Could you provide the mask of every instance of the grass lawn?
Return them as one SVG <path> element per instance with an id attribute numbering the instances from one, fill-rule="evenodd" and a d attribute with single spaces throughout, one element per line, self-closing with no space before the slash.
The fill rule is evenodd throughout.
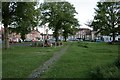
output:
<path id="1" fill-rule="evenodd" d="M 82 44 L 80 43 L 74 42 L 76 43 L 69 43 L 70 46 L 64 55 L 63 54 L 61 58 L 57 63 L 56 61 L 55 65 L 50 68 L 50 70 L 45 73 L 42 77 L 45 78 L 89 78 L 90 76 L 89 77 L 89 72 L 97 66 L 105 65 L 113 62 L 115 59 L 118 53 L 118 46 L 116 45 L 109 45 L 105 43 L 100 43 L 88 42 L 87 47 L 88 45 L 88 48 L 82 47 L 77 45 Z"/>
<path id="2" fill-rule="evenodd" d="M 0 48 L 0 74 L 0 78 L 2 78 L 2 48 Z M 2 46 L 0 43 L 0 47 Z"/>
<path id="3" fill-rule="evenodd" d="M 3 49 L 2 60 L 2 77 L 5 78 L 23 78 L 28 77 L 28 75 L 32 73 L 32 71 L 39 67 L 41 65 L 53 55 L 54 52 L 55 54 L 55 52 L 60 50 L 62 48 L 60 47 L 55 47 L 57 48 L 53 47 L 11 47 L 10 49 L 6 50 Z"/>

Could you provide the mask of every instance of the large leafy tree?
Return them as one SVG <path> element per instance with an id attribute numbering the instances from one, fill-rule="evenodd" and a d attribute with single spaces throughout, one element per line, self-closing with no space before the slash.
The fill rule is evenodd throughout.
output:
<path id="1" fill-rule="evenodd" d="M 19 10 L 23 12 L 24 15 L 18 14 L 17 13 L 17 17 L 15 21 L 17 24 L 11 24 L 17 26 L 12 28 L 10 26 L 10 30 L 13 32 L 21 33 L 21 37 L 24 41 L 25 37 L 25 34 L 29 33 L 33 28 L 34 30 L 34 26 L 35 27 L 38 25 L 40 18 L 39 19 L 40 15 L 40 10 L 37 8 L 36 10 L 35 7 L 37 4 L 38 3 L 23 3 L 21 4 L 22 3 L 18 4 L 19 8 L 18 6 L 16 10 L 17 10 L 18 13 L 19 11 Z M 26 4 L 28 5 L 24 6 L 25 8 L 21 10 L 20 7 L 21 6 L 25 5 Z M 29 6 L 30 9 L 28 9 Z"/>
<path id="2" fill-rule="evenodd" d="M 43 25 L 47 23 L 48 23 L 49 28 L 50 28 L 54 31 L 53 34 L 53 35 L 56 39 L 57 42 L 58 40 L 59 32 L 60 32 L 62 28 L 63 31 L 63 35 L 65 38 L 68 37 L 68 33 L 72 33 L 71 30 L 72 32 L 72 28 L 73 30 L 75 26 L 76 28 L 79 24 L 78 25 L 78 20 L 74 18 L 74 17 L 77 12 L 76 13 L 74 6 L 67 2 L 54 2 L 52 3 L 45 3 L 41 4 L 41 8 L 42 14 L 41 18 L 42 22 L 41 25 Z"/>
<path id="3" fill-rule="evenodd" d="M 79 28 L 76 26 L 79 26 L 78 21 L 75 19 L 70 19 L 73 21 L 69 22 L 64 21 L 66 22 L 63 21 L 64 26 L 63 24 L 62 26 L 63 32 L 63 35 L 66 42 L 67 37 L 70 35 L 75 35 L 76 33 L 77 31 L 78 33 Z"/>
<path id="4" fill-rule="evenodd" d="M 120 0 L 117 4 L 119 7 L 118 6 L 119 9 L 117 13 L 119 14 L 118 17 L 118 23 L 117 21 L 118 25 L 118 29 L 117 27 L 118 34 L 120 34 Z"/>
<path id="5" fill-rule="evenodd" d="M 14 25 L 14 27 L 12 27 L 11 31 L 22 32 L 20 33 L 25 34 L 25 32 L 28 32 L 30 30 L 29 27 L 33 27 L 36 26 L 37 22 L 38 23 L 39 10 L 35 9 L 35 6 L 38 4 L 34 2 L 2 2 L 2 22 L 4 25 L 4 29 L 5 33 L 4 31 L 5 35 L 4 33 L 5 39 L 5 47 L 6 49 L 9 48 L 9 36 L 8 38 L 9 31 L 9 27 L 10 25 Z"/>
<path id="6" fill-rule="evenodd" d="M 114 41 L 115 41 L 115 37 L 118 32 L 119 32 L 118 29 L 119 27 L 118 26 L 120 13 L 119 12 L 120 7 L 119 2 L 98 2 L 97 4 L 97 8 L 95 9 L 96 13 L 95 11 L 96 14 L 92 23 L 91 26 L 93 26 L 93 28 L 96 32 L 97 30 L 97 33 L 100 33 L 104 35 L 108 35 L 112 34 L 113 40 Z"/>

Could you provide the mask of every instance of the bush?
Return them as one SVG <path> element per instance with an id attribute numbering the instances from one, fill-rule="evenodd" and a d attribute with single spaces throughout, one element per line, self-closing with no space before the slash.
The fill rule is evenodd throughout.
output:
<path id="1" fill-rule="evenodd" d="M 33 42 L 31 45 L 31 47 L 43 47 L 43 43 L 44 43 L 44 47 L 50 47 L 51 45 L 54 46 L 60 46 L 64 44 L 62 42 L 58 42 L 52 43 L 49 42 L 45 44 L 44 42 Z"/>
<path id="2" fill-rule="evenodd" d="M 116 45 L 120 45 L 120 41 L 116 41 L 112 42 L 108 42 L 108 44 Z"/>
<path id="3" fill-rule="evenodd" d="M 64 44 L 61 42 L 56 42 L 51 44 L 53 44 L 53 46 L 60 46 Z"/>
<path id="4" fill-rule="evenodd" d="M 113 64 L 111 64 L 109 65 L 97 67 L 92 71 L 91 70 L 90 76 L 94 79 L 98 78 L 96 79 L 100 78 L 98 79 L 101 80 L 104 78 L 107 79 L 105 78 L 110 79 L 116 79 L 120 78 L 120 76 L 119 71 L 120 71 L 118 67 Z"/>

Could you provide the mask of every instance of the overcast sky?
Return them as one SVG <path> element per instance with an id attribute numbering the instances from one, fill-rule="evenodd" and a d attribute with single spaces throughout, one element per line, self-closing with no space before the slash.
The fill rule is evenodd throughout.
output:
<path id="1" fill-rule="evenodd" d="M 84 28 L 89 28 L 89 27 L 84 24 L 93 19 L 95 14 L 93 13 L 95 12 L 94 8 L 96 8 L 96 5 L 99 0 L 65 0 L 67 1 L 74 5 L 75 8 L 78 14 L 77 13 L 76 18 L 80 21 L 78 22 L 82 25 L 79 27 Z M 44 31 L 42 28 L 41 31 Z M 48 32 L 51 33 L 51 31 Z M 90 28 L 90 29 L 91 29 L 92 28 Z"/>
<path id="2" fill-rule="evenodd" d="M 96 8 L 97 1 L 100 1 L 98 0 L 65 0 L 67 1 L 74 5 L 75 8 L 78 13 L 76 16 L 76 18 L 80 21 L 78 22 L 82 25 L 79 27 L 84 28 L 88 27 L 84 24 L 87 23 L 87 21 L 89 21 L 93 19 L 94 17 L 94 12 L 95 12 L 94 8 Z M 43 33 L 45 33 L 43 31 L 45 30 L 40 28 L 39 31 Z M 38 0 L 41 2 L 43 2 L 43 0 Z M 51 31 L 48 32 L 51 33 Z"/>

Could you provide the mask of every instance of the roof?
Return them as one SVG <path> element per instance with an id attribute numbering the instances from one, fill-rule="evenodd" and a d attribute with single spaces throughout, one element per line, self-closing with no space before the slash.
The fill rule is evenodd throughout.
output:
<path id="1" fill-rule="evenodd" d="M 30 33 L 34 34 L 39 33 L 40 33 L 40 32 L 36 30 L 32 30 Z"/>
<path id="2" fill-rule="evenodd" d="M 85 26 L 80 26 L 80 29 L 87 29 L 92 30 L 94 29 L 88 26 L 84 25 Z"/>

